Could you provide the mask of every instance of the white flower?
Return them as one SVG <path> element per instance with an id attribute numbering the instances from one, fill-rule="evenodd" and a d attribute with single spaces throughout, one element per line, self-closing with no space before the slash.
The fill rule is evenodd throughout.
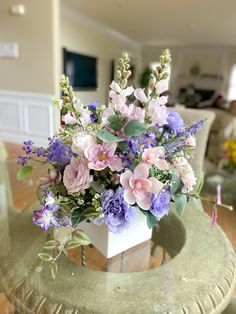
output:
<path id="1" fill-rule="evenodd" d="M 55 200 L 51 195 L 50 191 L 47 195 L 47 197 L 45 199 L 45 204 L 46 206 L 50 206 L 50 205 L 54 204 Z"/>
<path id="2" fill-rule="evenodd" d="M 134 91 L 134 95 L 136 98 L 137 99 L 142 102 L 147 102 L 148 100 L 147 96 L 145 94 L 143 89 L 141 88 L 139 88 Z"/>
<path id="3" fill-rule="evenodd" d="M 72 140 L 72 144 L 71 148 L 73 152 L 79 155 L 84 154 L 85 149 L 86 149 L 92 145 L 96 144 L 96 140 L 94 136 L 89 134 L 85 132 L 79 132 L 73 136 Z"/>
<path id="4" fill-rule="evenodd" d="M 70 114 L 72 113 L 67 112 L 69 113 L 67 113 L 62 117 L 62 121 L 63 121 L 67 124 L 74 124 L 78 123 L 77 119 L 72 115 Z"/>

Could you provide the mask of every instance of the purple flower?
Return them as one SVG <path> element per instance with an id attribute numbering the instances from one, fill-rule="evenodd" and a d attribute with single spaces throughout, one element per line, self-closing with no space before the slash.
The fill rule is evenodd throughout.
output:
<path id="1" fill-rule="evenodd" d="M 90 119 L 92 123 L 97 123 L 98 122 L 98 118 L 95 114 L 91 113 L 90 115 Z"/>
<path id="2" fill-rule="evenodd" d="M 197 122 L 192 124 L 187 130 L 191 135 L 189 137 L 192 135 L 194 135 L 198 133 L 203 126 L 205 121 L 207 120 L 205 119 L 203 119 Z"/>
<path id="3" fill-rule="evenodd" d="M 53 162 L 60 163 L 64 165 L 68 164 L 73 156 L 74 156 L 72 151 L 70 147 L 64 144 L 64 143 L 61 139 L 57 138 L 53 138 L 49 143 L 48 152 L 46 156 L 48 160 L 48 162 Z"/>
<path id="4" fill-rule="evenodd" d="M 107 224 L 110 231 L 114 233 L 120 233 L 125 229 L 129 229 L 130 224 L 134 223 L 135 219 L 136 219 L 137 209 L 131 206 L 124 201 L 124 190 L 120 187 L 115 191 L 111 189 L 107 190 L 101 194 L 101 202 L 103 210 L 103 218 L 99 220 Z"/>
<path id="5" fill-rule="evenodd" d="M 34 213 L 32 219 L 33 223 L 39 226 L 44 230 L 46 230 L 50 229 L 48 228 L 53 226 L 60 227 L 61 225 L 58 220 L 56 213 L 60 207 L 58 204 L 52 204 L 48 205 L 43 205 L 41 209 L 41 210 L 34 211 Z"/>
<path id="6" fill-rule="evenodd" d="M 28 161 L 32 158 L 28 156 L 18 156 L 17 164 L 22 165 L 20 166 L 24 166 L 28 164 Z"/>
<path id="7" fill-rule="evenodd" d="M 95 100 L 94 104 L 90 103 L 88 104 L 88 108 L 91 110 L 96 111 L 98 106 L 98 102 L 96 101 Z"/>
<path id="8" fill-rule="evenodd" d="M 46 156 L 44 148 L 40 147 L 42 148 L 36 148 L 33 150 L 33 154 L 36 154 L 38 158 L 39 157 L 42 157 L 40 156 L 45 157 Z"/>
<path id="9" fill-rule="evenodd" d="M 30 154 L 31 153 L 33 149 L 33 145 L 34 143 L 30 140 L 28 141 L 24 141 L 23 144 L 24 144 L 23 149 L 24 150 L 26 154 Z"/>
<path id="10" fill-rule="evenodd" d="M 185 126 L 185 125 L 182 119 L 179 114 L 180 113 L 170 111 L 168 116 L 167 119 L 168 123 L 168 127 L 173 131 L 177 133 L 177 134 L 182 132 L 184 130 Z"/>
<path id="11" fill-rule="evenodd" d="M 163 189 L 157 194 L 153 194 L 151 197 L 151 205 L 150 212 L 159 220 L 168 213 L 170 209 L 170 205 L 171 195 L 169 191 L 165 189 Z"/>

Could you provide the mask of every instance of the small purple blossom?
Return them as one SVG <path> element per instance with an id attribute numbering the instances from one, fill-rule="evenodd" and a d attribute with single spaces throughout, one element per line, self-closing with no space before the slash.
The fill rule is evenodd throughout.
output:
<path id="1" fill-rule="evenodd" d="M 44 230 L 48 230 L 49 228 L 54 226 L 56 227 L 60 227 L 61 225 L 58 220 L 56 213 L 60 207 L 58 204 L 52 204 L 48 205 L 43 205 L 41 209 L 42 210 L 35 210 L 32 219 L 33 223 L 40 227 Z"/>
<path id="2" fill-rule="evenodd" d="M 44 148 L 40 147 L 42 148 L 36 148 L 33 150 L 33 154 L 34 154 L 38 157 L 46 157 L 46 154 Z"/>
<path id="3" fill-rule="evenodd" d="M 31 153 L 33 149 L 33 145 L 34 143 L 30 140 L 26 141 L 24 141 L 23 144 L 24 144 L 23 149 L 24 150 L 26 154 L 30 154 Z"/>
<path id="4" fill-rule="evenodd" d="M 95 114 L 91 113 L 90 115 L 90 119 L 92 123 L 97 123 L 98 122 L 98 118 Z"/>
<path id="5" fill-rule="evenodd" d="M 163 189 L 157 194 L 153 194 L 151 198 L 151 205 L 150 212 L 159 220 L 168 213 L 170 209 L 170 205 L 171 195 L 169 191 L 165 189 Z"/>
<path id="6" fill-rule="evenodd" d="M 88 104 L 88 108 L 91 110 L 96 111 L 98 106 L 98 102 L 96 101 L 95 100 L 94 104 L 90 103 Z"/>
<path id="7" fill-rule="evenodd" d="M 48 149 L 48 152 L 46 156 L 48 160 L 48 162 L 53 162 L 60 163 L 64 165 L 68 164 L 74 155 L 70 147 L 64 144 L 64 143 L 61 139 L 57 138 L 54 138 L 50 140 L 50 141 Z"/>
<path id="8" fill-rule="evenodd" d="M 103 217 L 98 220 L 107 224 L 110 231 L 114 233 L 120 233 L 125 229 L 129 229 L 130 224 L 134 223 L 135 219 L 136 219 L 137 209 L 131 206 L 126 202 L 124 200 L 124 190 L 120 187 L 115 191 L 111 189 L 107 190 L 101 194 L 101 202 L 103 210 Z"/>
<path id="9" fill-rule="evenodd" d="M 167 126 L 174 132 L 178 134 L 184 131 L 185 125 L 182 119 L 179 114 L 180 113 L 170 111 L 168 116 L 167 118 L 168 124 Z"/>
<path id="10" fill-rule="evenodd" d="M 28 156 L 18 156 L 17 164 L 22 165 L 20 166 L 24 166 L 28 164 L 28 161 L 32 158 Z"/>
<path id="11" fill-rule="evenodd" d="M 187 133 L 188 131 L 191 135 L 189 136 L 196 135 L 200 130 L 200 128 L 201 130 L 203 126 L 205 121 L 207 120 L 205 119 L 203 119 L 199 121 L 195 123 L 194 123 L 189 127 L 187 129 Z"/>

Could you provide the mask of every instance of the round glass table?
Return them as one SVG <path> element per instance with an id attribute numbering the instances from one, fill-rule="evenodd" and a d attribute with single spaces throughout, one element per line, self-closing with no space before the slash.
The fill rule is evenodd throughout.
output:
<path id="1" fill-rule="evenodd" d="M 173 211 L 161 221 L 159 228 L 153 232 L 152 239 L 108 260 L 104 257 L 92 246 L 86 248 L 85 253 L 82 257 L 86 259 L 86 265 L 82 262 L 80 249 L 76 249 L 69 252 L 69 256 L 62 256 L 58 263 L 58 275 L 53 281 L 47 266 L 36 256 L 49 235 L 32 224 L 31 220 L 32 212 L 38 205 L 34 201 L 34 190 L 38 181 L 29 181 L 25 183 L 19 183 L 12 181 L 13 163 L 0 163 L 0 288 L 13 304 L 17 313 L 148 313 L 163 313 L 186 314 L 221 313 L 227 306 L 234 291 L 234 285 L 236 270 L 236 264 L 235 255 L 231 245 L 224 233 L 219 227 L 210 228 L 210 219 L 201 209 L 200 205 L 190 203 L 183 216 L 179 217 Z M 24 210 L 18 208 L 14 203 L 22 199 Z M 11 172 L 11 181 L 8 179 Z"/>

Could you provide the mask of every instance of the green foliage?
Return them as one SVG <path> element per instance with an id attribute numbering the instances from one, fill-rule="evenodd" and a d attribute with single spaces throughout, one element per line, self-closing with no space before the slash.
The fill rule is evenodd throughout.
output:
<path id="1" fill-rule="evenodd" d="M 73 235 L 73 239 L 79 243 L 79 244 L 83 246 L 88 245 L 92 244 L 91 243 L 91 241 L 85 233 L 81 230 L 74 232 Z"/>
<path id="2" fill-rule="evenodd" d="M 124 134 L 127 136 L 138 136 L 143 133 L 147 132 L 148 128 L 148 126 L 144 124 L 137 120 L 132 120 L 128 122 L 124 129 Z"/>
<path id="3" fill-rule="evenodd" d="M 204 173 L 203 170 L 199 177 L 198 183 L 196 189 L 196 194 L 197 194 L 199 195 L 203 187 L 204 181 Z"/>
<path id="4" fill-rule="evenodd" d="M 101 194 L 105 189 L 105 185 L 100 181 L 93 181 L 90 186 L 96 191 L 96 192 Z"/>
<path id="5" fill-rule="evenodd" d="M 97 133 L 97 137 L 101 140 L 108 143 L 111 142 L 119 142 L 124 140 L 116 136 L 107 130 L 105 129 L 100 129 Z"/>
<path id="6" fill-rule="evenodd" d="M 33 169 L 33 167 L 28 165 L 26 165 L 24 166 L 18 170 L 17 174 L 17 178 L 20 182 L 21 181 L 25 179 L 32 173 Z"/>
<path id="7" fill-rule="evenodd" d="M 142 74 L 140 78 L 140 84 L 142 88 L 147 88 L 149 86 L 149 82 L 152 76 L 152 69 L 149 67 L 147 67 Z"/>
<path id="8" fill-rule="evenodd" d="M 179 174 L 175 173 L 172 173 L 171 180 L 171 193 L 174 194 L 178 192 L 182 186 L 182 182 Z"/>
<path id="9" fill-rule="evenodd" d="M 60 244 L 58 241 L 54 240 L 49 240 L 51 241 L 47 241 L 43 246 L 43 249 L 46 250 L 53 250 L 58 248 Z"/>
<path id="10" fill-rule="evenodd" d="M 155 216 L 149 211 L 140 209 L 142 213 L 146 216 L 147 222 L 148 227 L 151 229 L 155 226 L 158 225 L 158 222 Z"/>
<path id="11" fill-rule="evenodd" d="M 52 258 L 51 254 L 45 253 L 40 253 L 38 254 L 37 254 L 40 259 L 46 262 L 50 262 L 53 258 Z"/>
<path id="12" fill-rule="evenodd" d="M 128 151 L 129 149 L 129 147 L 127 143 L 125 142 L 119 142 L 118 147 L 120 151 Z"/>
<path id="13" fill-rule="evenodd" d="M 181 216 L 183 213 L 187 204 L 187 196 L 183 194 L 178 194 L 173 196 L 173 199 L 175 203 L 177 213 Z"/>
<path id="14" fill-rule="evenodd" d="M 115 131 L 120 131 L 124 125 L 126 121 L 127 120 L 123 118 L 116 114 L 111 115 L 108 119 L 109 125 L 109 127 Z"/>
<path id="15" fill-rule="evenodd" d="M 81 208 L 75 208 L 73 211 L 71 218 L 72 225 L 73 227 L 80 223 L 81 222 L 87 219 L 85 218 L 87 217 L 83 216 L 83 210 L 84 212 L 83 208 L 79 207 Z"/>

